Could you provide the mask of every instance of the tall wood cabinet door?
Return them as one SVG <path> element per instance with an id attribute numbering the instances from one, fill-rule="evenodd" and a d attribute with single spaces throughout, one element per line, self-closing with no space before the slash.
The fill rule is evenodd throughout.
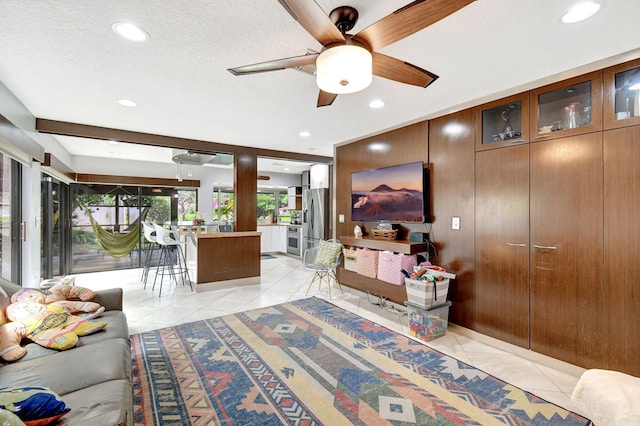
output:
<path id="1" fill-rule="evenodd" d="M 602 133 L 595 133 L 530 144 L 530 203 L 531 327 L 531 349 L 538 352 L 572 363 L 588 367 L 602 359 L 602 325 L 600 316 L 603 311 L 603 274 L 601 266 L 603 251 L 603 181 Z"/>
<path id="2" fill-rule="evenodd" d="M 476 242 L 475 329 L 480 332 L 525 348 L 529 348 L 529 144 L 512 147 L 476 152 Z"/>
<path id="3" fill-rule="evenodd" d="M 640 321 L 640 290 L 638 286 L 640 275 L 640 181 L 640 125 L 604 132 L 604 266 L 605 298 L 608 308 L 602 316 L 603 321 L 601 327 L 607 330 L 601 345 L 607 351 L 605 368 L 622 371 L 640 377 L 640 339 L 638 338 L 637 325 Z"/>

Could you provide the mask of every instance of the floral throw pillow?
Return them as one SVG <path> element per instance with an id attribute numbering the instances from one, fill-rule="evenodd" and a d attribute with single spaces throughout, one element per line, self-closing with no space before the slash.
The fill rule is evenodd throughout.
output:
<path id="1" fill-rule="evenodd" d="M 332 242 L 321 240 L 319 244 L 316 256 L 316 264 L 321 266 L 332 267 L 334 266 L 340 253 L 342 249 L 342 244 L 338 242 Z"/>

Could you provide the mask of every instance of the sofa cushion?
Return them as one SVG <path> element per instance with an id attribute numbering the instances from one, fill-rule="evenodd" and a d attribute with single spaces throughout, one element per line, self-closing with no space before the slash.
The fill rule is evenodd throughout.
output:
<path id="1" fill-rule="evenodd" d="M 106 340 L 114 338 L 119 338 L 129 340 L 129 333 L 125 314 L 120 311 L 107 311 L 94 321 L 103 321 L 108 323 L 104 329 L 92 334 L 80 337 L 76 347 L 89 345 Z M 60 351 L 43 347 L 34 343 L 25 338 L 22 343 L 27 352 L 26 356 L 15 362 L 24 362 L 33 359 L 58 353 Z"/>
<path id="2" fill-rule="evenodd" d="M 46 388 L 40 387 L 9 387 L 0 389 L 0 408 L 8 410 L 14 413 L 28 426 L 45 425 L 53 422 L 63 416 L 70 410 L 56 393 Z"/>
<path id="3" fill-rule="evenodd" d="M 131 383 L 125 380 L 114 380 L 98 384 L 87 388 L 63 395 L 62 397 L 67 405 L 71 410 L 63 419 L 62 425 L 67 424 L 76 426 L 83 425 L 91 426 L 106 425 L 124 425 L 133 423 L 132 419 L 133 393 Z"/>
<path id="4" fill-rule="evenodd" d="M 0 377 L 0 387 L 6 387 L 18 384 L 22 386 L 44 386 L 61 395 L 92 386 L 110 380 L 132 380 L 131 369 L 131 356 L 129 339 L 116 338 L 107 340 L 34 359 L 2 366 Z"/>
<path id="5" fill-rule="evenodd" d="M 95 333 L 80 337 L 77 347 L 94 344 L 101 341 L 115 338 L 119 338 L 128 340 L 130 339 L 126 316 L 122 311 L 106 311 L 99 317 L 91 321 L 107 322 L 107 326 L 103 329 Z"/>

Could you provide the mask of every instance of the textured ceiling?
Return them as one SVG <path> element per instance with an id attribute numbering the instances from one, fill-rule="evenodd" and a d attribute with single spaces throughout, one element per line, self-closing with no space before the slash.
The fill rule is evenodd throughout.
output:
<path id="1" fill-rule="evenodd" d="M 375 77 L 372 86 L 359 93 L 339 96 L 332 106 L 316 109 L 317 90 L 313 76 L 293 69 L 245 76 L 232 76 L 226 68 L 304 54 L 307 49 L 319 50 L 321 46 L 274 0 L 206 0 L 174 1 L 0 0 L 0 79 L 36 117 L 223 143 L 332 156 L 334 144 L 346 142 L 528 88 L 546 81 L 594 68 L 614 57 L 628 59 L 640 56 L 640 39 L 637 33 L 640 0 L 605 0 L 601 12 L 583 23 L 563 25 L 559 18 L 575 0 L 479 0 L 439 22 L 380 51 L 404 60 L 441 76 L 426 90 Z M 360 19 L 352 34 L 411 2 L 407 0 L 351 0 L 346 3 L 359 9 Z M 115 156 L 113 147 L 94 141 L 76 142 L 60 137 L 61 144 L 74 156 Z M 132 43 L 117 36 L 110 27 L 119 20 L 137 23 L 148 31 L 151 39 L 144 43 Z M 344 1 L 320 0 L 316 2 L 328 13 Z M 377 97 L 388 103 L 380 110 L 370 110 L 366 104 Z M 122 97 L 136 101 L 139 107 L 126 109 L 115 102 Z M 143 155 L 148 159 L 168 155 L 156 150 Z M 297 134 L 306 129 L 312 136 L 303 139 Z M 118 154 L 126 157 L 126 145 L 121 145 Z"/>

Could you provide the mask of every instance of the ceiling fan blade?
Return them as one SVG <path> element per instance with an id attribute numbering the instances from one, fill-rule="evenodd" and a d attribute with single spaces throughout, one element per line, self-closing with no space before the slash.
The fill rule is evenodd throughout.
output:
<path id="1" fill-rule="evenodd" d="M 295 68 L 310 65 L 314 65 L 319 53 L 310 53 L 300 56 L 280 59 L 232 68 L 228 69 L 228 71 L 235 75 L 241 75 L 280 70 L 290 68 Z"/>
<path id="2" fill-rule="evenodd" d="M 336 94 L 325 92 L 321 90 L 320 89 L 318 98 L 317 107 L 330 106 L 336 98 L 338 95 Z"/>
<path id="3" fill-rule="evenodd" d="M 373 50 L 377 50 L 402 39 L 421 30 L 442 19 L 473 2 L 474 0 L 417 0 L 398 10 L 376 22 L 356 34 L 353 38 L 357 40 L 361 40 L 367 43 Z"/>
<path id="4" fill-rule="evenodd" d="M 438 76 L 418 67 L 395 58 L 375 52 L 373 54 L 373 75 L 408 84 L 422 87 L 426 87 L 439 78 Z"/>
<path id="5" fill-rule="evenodd" d="M 345 38 L 321 7 L 315 1 L 309 0 L 278 0 L 280 3 L 305 30 L 324 46 L 331 43 L 344 42 Z"/>

